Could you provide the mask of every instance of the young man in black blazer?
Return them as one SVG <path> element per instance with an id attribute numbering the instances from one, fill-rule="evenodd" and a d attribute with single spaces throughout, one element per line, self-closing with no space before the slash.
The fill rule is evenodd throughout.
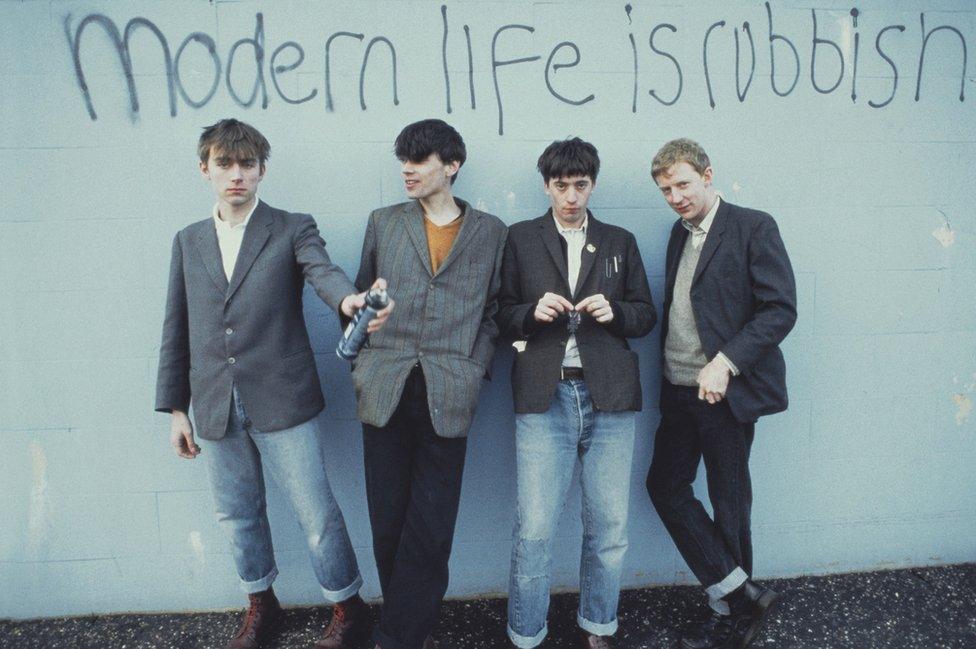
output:
<path id="1" fill-rule="evenodd" d="M 778 595 L 753 582 L 750 519 L 752 495 L 748 461 L 757 417 L 787 409 L 784 358 L 778 346 L 792 328 L 796 318 L 795 282 L 789 259 L 775 222 L 769 214 L 729 204 L 716 195 L 709 158 L 698 144 L 685 138 L 665 143 L 652 162 L 652 177 L 679 217 L 672 228 L 667 251 L 663 328 L 663 376 L 660 406 L 662 418 L 656 436 L 654 454 L 647 480 L 648 494 L 683 557 L 707 592 L 711 609 L 710 616 L 681 635 L 683 649 L 704 649 L 748 646 L 756 636 Z M 714 519 L 694 496 L 692 485 L 703 457 Z"/>
<path id="2" fill-rule="evenodd" d="M 578 625 L 582 628 L 582 647 L 605 648 L 616 631 L 620 573 L 627 544 L 626 534 L 635 415 L 642 405 L 637 357 L 626 341 L 649 333 L 657 321 L 645 271 L 633 234 L 597 220 L 586 207 L 599 171 L 599 159 L 594 146 L 577 138 L 551 144 L 537 161 L 552 206 L 543 216 L 510 227 L 503 261 L 498 321 L 501 332 L 514 340 L 513 390 L 516 414 L 517 520 L 514 535 L 508 611 L 508 636 L 515 646 L 525 649 L 537 646 L 546 636 L 552 539 L 578 459 L 581 467 L 583 537 Z"/>

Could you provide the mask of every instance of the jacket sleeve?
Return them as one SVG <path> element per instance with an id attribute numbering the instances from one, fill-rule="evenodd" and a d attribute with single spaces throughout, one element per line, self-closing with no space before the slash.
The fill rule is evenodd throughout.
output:
<path id="1" fill-rule="evenodd" d="M 295 258 L 307 282 L 324 302 L 338 314 L 341 301 L 349 295 L 357 292 L 354 286 L 341 268 L 332 262 L 326 250 L 325 242 L 321 237 L 313 218 L 308 215 L 301 215 L 301 219 L 294 233 L 293 246 Z"/>
<path id="2" fill-rule="evenodd" d="M 616 335 L 629 338 L 641 337 L 649 333 L 657 322 L 657 316 L 653 303 L 645 268 L 634 236 L 628 232 L 626 276 L 623 299 L 611 302 L 615 318 L 608 324 L 608 329 Z"/>
<path id="3" fill-rule="evenodd" d="M 501 269 L 501 279 L 498 300 L 498 312 L 496 319 L 501 336 L 507 339 L 518 340 L 528 338 L 537 329 L 531 325 L 535 320 L 530 320 L 535 307 L 535 302 L 522 302 L 519 262 L 513 241 L 509 236 L 504 248 Z"/>
<path id="4" fill-rule="evenodd" d="M 370 288 L 377 278 L 376 255 L 377 244 L 376 237 L 376 224 L 375 226 L 376 213 L 374 212 L 369 215 L 361 253 L 360 263 L 358 273 L 355 281 L 355 285 L 359 292 L 365 291 Z"/>
<path id="5" fill-rule="evenodd" d="M 169 413 L 175 410 L 186 412 L 189 408 L 191 393 L 189 378 L 190 359 L 187 300 L 183 267 L 182 247 L 179 233 L 173 242 L 164 320 L 160 347 L 156 390 L 155 411 Z"/>
<path id="6" fill-rule="evenodd" d="M 752 317 L 720 350 L 740 372 L 748 371 L 767 353 L 780 344 L 795 324 L 797 315 L 795 277 L 784 244 L 774 220 L 767 215 L 756 224 L 749 238 L 747 257 L 752 296 L 754 307 Z"/>
<path id="7" fill-rule="evenodd" d="M 492 358 L 494 354 L 496 340 L 499 334 L 499 328 L 495 319 L 499 311 L 499 301 L 502 278 L 503 259 L 507 241 L 506 235 L 507 231 L 503 231 L 498 240 L 493 261 L 492 273 L 482 319 L 473 347 L 472 357 L 484 367 L 487 375 L 490 370 Z"/>

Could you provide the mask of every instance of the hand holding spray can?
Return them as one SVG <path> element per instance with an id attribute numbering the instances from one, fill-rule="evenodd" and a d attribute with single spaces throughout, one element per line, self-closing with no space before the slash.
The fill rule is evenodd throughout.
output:
<path id="1" fill-rule="evenodd" d="M 373 288 L 368 291 L 365 297 L 365 305 L 354 315 L 352 320 L 345 330 L 336 350 L 337 355 L 343 359 L 351 361 L 355 359 L 368 338 L 368 326 L 378 312 L 387 307 L 390 300 L 385 288 Z"/>

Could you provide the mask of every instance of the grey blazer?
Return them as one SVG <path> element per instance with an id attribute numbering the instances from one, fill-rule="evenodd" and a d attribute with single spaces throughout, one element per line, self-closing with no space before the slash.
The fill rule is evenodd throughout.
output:
<path id="1" fill-rule="evenodd" d="M 160 350 L 155 409 L 160 412 L 187 411 L 192 401 L 197 434 L 204 439 L 219 439 L 225 435 L 233 386 L 235 382 L 256 429 L 267 432 L 288 428 L 313 418 L 325 405 L 303 316 L 302 293 L 306 280 L 329 307 L 336 310 L 344 297 L 357 291 L 341 269 L 331 262 L 312 216 L 277 210 L 260 201 L 249 220 L 230 283 L 226 278 L 212 218 L 188 226 L 174 237 L 167 301 Z"/>
<path id="2" fill-rule="evenodd" d="M 436 274 L 432 272 L 423 212 L 417 200 L 376 210 L 369 217 L 356 284 L 363 291 L 378 277 L 386 278 L 396 307 L 382 329 L 372 335 L 354 363 L 352 377 L 358 402 L 358 417 L 366 424 L 385 426 L 398 405 L 405 381 L 415 364 L 420 364 L 426 380 L 429 410 L 435 431 L 442 437 L 466 437 L 475 411 L 482 380 L 490 366 L 498 331 L 493 319 L 496 312 L 502 256 L 507 228 L 499 218 L 472 208 L 456 198 L 465 218 L 449 253 Z"/>

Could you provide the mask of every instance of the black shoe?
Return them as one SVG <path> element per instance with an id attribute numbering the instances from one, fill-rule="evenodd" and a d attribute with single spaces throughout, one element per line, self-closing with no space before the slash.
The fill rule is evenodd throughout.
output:
<path id="1" fill-rule="evenodd" d="M 750 645 L 760 632 L 763 625 L 767 622 L 780 596 L 775 591 L 763 587 L 751 581 L 746 581 L 742 587 L 726 598 L 730 605 L 736 633 L 740 638 L 739 643 L 735 646 L 739 649 L 744 649 Z"/>
<path id="2" fill-rule="evenodd" d="M 732 649 L 738 646 L 739 637 L 734 617 L 721 615 L 712 610 L 704 620 L 690 627 L 681 634 L 680 645 L 681 649 Z"/>

